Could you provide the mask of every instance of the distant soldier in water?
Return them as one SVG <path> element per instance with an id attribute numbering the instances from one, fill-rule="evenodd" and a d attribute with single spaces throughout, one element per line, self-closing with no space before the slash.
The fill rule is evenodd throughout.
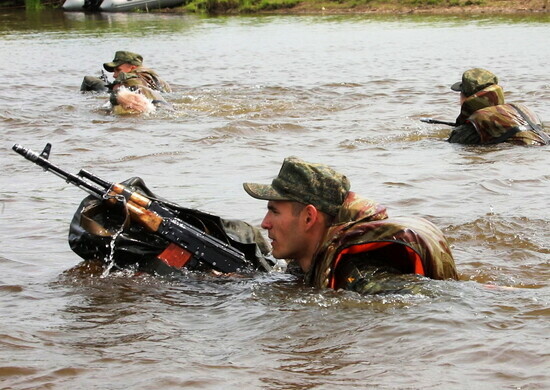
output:
<path id="1" fill-rule="evenodd" d="M 116 113 L 151 112 L 151 103 L 156 107 L 169 105 L 160 93 L 171 92 L 171 88 L 169 84 L 160 78 L 156 72 L 152 69 L 143 67 L 143 57 L 138 54 L 127 51 L 117 51 L 112 62 L 104 63 L 103 66 L 106 71 L 113 73 L 114 81 L 110 84 L 107 79 L 90 76 L 85 76 L 81 86 L 81 92 L 93 91 L 94 92 L 111 92 L 111 96 L 110 100 Z M 126 91 L 123 93 L 118 93 L 120 89 Z"/>
<path id="2" fill-rule="evenodd" d="M 471 144 L 494 144 L 504 142 L 520 145 L 550 145 L 550 137 L 543 129 L 541 121 L 533 111 L 520 104 L 505 104 L 503 89 L 499 86 L 497 77 L 489 71 L 479 68 L 474 68 L 463 73 L 462 80 L 453 84 L 451 89 L 460 93 L 461 111 L 456 121 L 456 126 L 447 140 L 452 143 Z"/>
<path id="3" fill-rule="evenodd" d="M 269 184 L 243 183 L 244 189 L 252 197 L 268 201 L 268 210 L 260 226 L 267 230 L 272 243 L 272 253 L 275 258 L 295 261 L 303 273 L 306 284 L 320 288 L 329 288 L 350 290 L 365 294 L 388 293 L 409 293 L 419 291 L 428 279 L 458 279 L 452 254 L 443 233 L 433 224 L 423 218 L 388 218 L 386 208 L 372 200 L 362 198 L 350 190 L 350 183 L 347 177 L 322 164 L 308 163 L 293 156 L 285 159 L 277 177 Z"/>

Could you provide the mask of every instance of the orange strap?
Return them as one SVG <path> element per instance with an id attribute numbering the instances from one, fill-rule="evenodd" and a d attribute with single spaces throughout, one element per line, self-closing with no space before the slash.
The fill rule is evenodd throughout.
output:
<path id="1" fill-rule="evenodd" d="M 409 256 L 409 260 L 414 263 L 414 274 L 425 275 L 425 273 L 421 257 L 413 249 L 406 245 L 397 243 L 393 241 L 379 241 L 377 242 L 373 242 L 355 245 L 345 248 L 341 251 L 339 253 L 333 264 L 332 276 L 329 283 L 329 287 L 334 289 L 336 284 L 335 271 L 339 262 L 344 255 L 362 253 L 382 248 L 391 245 L 403 245 L 405 248 Z"/>
<path id="2" fill-rule="evenodd" d="M 183 268 L 192 257 L 192 253 L 179 246 L 174 243 L 170 243 L 164 251 L 156 257 L 158 258 L 169 266 L 179 269 Z"/>

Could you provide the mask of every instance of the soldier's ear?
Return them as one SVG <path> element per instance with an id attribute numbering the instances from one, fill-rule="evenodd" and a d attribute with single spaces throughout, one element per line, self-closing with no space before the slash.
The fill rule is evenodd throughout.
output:
<path id="1" fill-rule="evenodd" d="M 310 204 L 304 208 L 304 215 L 306 226 L 311 226 L 316 222 L 319 217 L 319 212 L 316 207 Z"/>

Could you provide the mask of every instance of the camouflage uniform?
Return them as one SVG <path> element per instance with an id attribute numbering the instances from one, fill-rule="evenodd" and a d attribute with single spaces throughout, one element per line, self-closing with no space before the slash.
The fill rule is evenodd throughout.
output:
<path id="1" fill-rule="evenodd" d="M 325 165 L 308 163 L 294 157 L 288 157 L 284 162 L 278 175 L 270 185 L 245 183 L 243 188 L 253 197 L 266 200 L 289 200 L 311 205 L 333 218 L 317 251 L 313 257 L 313 267 L 303 276 L 306 284 L 320 288 L 348 289 L 362 293 L 414 292 L 417 286 L 425 282 L 426 277 L 434 279 L 458 279 L 453 258 L 447 241 L 440 230 L 428 221 L 420 218 L 398 218 L 388 219 L 386 208 L 372 200 L 361 198 L 351 191 L 348 179 Z"/>
<path id="2" fill-rule="evenodd" d="M 490 72 L 476 67 L 463 73 L 462 81 L 454 84 L 451 89 L 462 92 L 466 97 L 461 107 L 461 112 L 456 121 L 457 127 L 453 129 L 448 141 L 452 143 L 473 144 L 493 144 L 504 142 L 520 145 L 545 145 L 550 144 L 550 137 L 543 130 L 542 124 L 537 115 L 521 104 L 505 104 L 503 89 L 498 84 L 498 78 Z"/>
<path id="3" fill-rule="evenodd" d="M 362 199 L 350 192 L 314 258 L 314 266 L 305 276 L 307 283 L 314 286 L 351 290 L 363 293 L 398 292 L 407 291 L 421 281 L 420 275 L 434 279 L 458 279 L 454 261 L 447 240 L 439 229 L 427 220 L 420 218 L 396 218 L 388 219 L 385 208 L 367 199 Z"/>
<path id="4" fill-rule="evenodd" d="M 116 88 L 117 85 L 122 85 L 129 88 L 136 87 L 146 87 L 152 90 L 167 93 L 172 91 L 170 85 L 160 78 L 154 70 L 143 67 L 139 67 L 127 73 L 121 72 L 114 81 L 112 86 Z"/>
<path id="5" fill-rule="evenodd" d="M 118 113 L 123 113 L 122 107 L 118 107 L 120 102 L 117 99 L 117 92 L 122 86 L 132 91 L 138 92 L 146 97 L 157 107 L 161 106 L 170 107 L 170 105 L 164 98 L 160 92 L 156 89 L 150 88 L 145 78 L 141 76 L 146 74 L 150 77 L 151 73 L 142 73 L 139 75 L 133 72 L 129 73 L 120 73 L 113 83 L 110 97 L 110 101 L 113 106 L 118 109 Z"/>

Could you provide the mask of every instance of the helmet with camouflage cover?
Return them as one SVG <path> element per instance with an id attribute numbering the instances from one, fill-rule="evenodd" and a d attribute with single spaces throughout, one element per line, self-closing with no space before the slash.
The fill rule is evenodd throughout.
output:
<path id="1" fill-rule="evenodd" d="M 143 61 L 143 57 L 139 54 L 126 51 L 117 51 L 114 58 L 112 62 L 104 63 L 103 65 L 105 69 L 109 72 L 113 72 L 115 68 L 123 64 L 128 64 L 138 66 L 142 66 Z"/>
<path id="2" fill-rule="evenodd" d="M 329 215 L 334 216 L 338 213 L 350 189 L 350 183 L 347 177 L 337 172 L 326 165 L 306 162 L 296 157 L 289 157 L 285 159 L 278 175 L 270 184 L 244 183 L 243 187 L 248 194 L 255 198 L 265 200 L 282 200 L 295 201 L 306 204 L 311 204 L 321 211 Z"/>
<path id="3" fill-rule="evenodd" d="M 475 68 L 467 70 L 463 73 L 461 81 L 454 83 L 451 87 L 452 90 L 464 93 L 465 96 L 470 96 L 478 92 L 491 85 L 498 84 L 498 78 L 491 72 L 487 70 L 480 68 Z"/>

